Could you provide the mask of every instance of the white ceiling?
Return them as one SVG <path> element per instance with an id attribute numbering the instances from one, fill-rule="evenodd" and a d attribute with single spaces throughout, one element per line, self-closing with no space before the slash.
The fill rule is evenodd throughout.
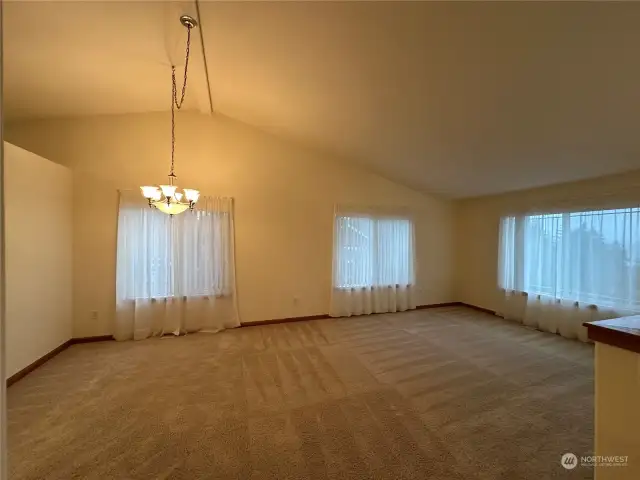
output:
<path id="1" fill-rule="evenodd" d="M 640 168 L 640 3 L 479 2 L 199 2 L 200 14 L 214 111 L 347 159 L 414 188 L 454 197 L 468 197 L 569 181 Z M 4 2 L 5 109 L 12 118 L 154 111 L 169 109 L 169 58 L 181 59 L 185 31 L 176 20 L 180 13 L 196 13 L 193 2 L 51 2 Z M 188 107 L 209 112 L 209 96 L 198 33 L 194 38 Z"/>
<path id="2" fill-rule="evenodd" d="M 189 1 L 175 2 L 151 1 L 106 1 L 84 0 L 69 1 L 43 0 L 3 1 L 4 105 L 7 118 L 24 118 L 128 113 L 169 110 L 171 105 L 171 63 L 178 65 L 178 76 L 184 63 L 186 30 L 178 21 L 182 13 L 195 15 L 195 4 Z M 192 33 L 189 92 L 184 109 L 209 108 L 199 32 Z"/>

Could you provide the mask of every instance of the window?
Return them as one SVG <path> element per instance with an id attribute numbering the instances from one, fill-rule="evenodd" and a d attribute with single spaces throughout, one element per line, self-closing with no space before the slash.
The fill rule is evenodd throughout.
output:
<path id="1" fill-rule="evenodd" d="M 221 296 L 229 294 L 232 286 L 231 228 L 229 212 L 215 210 L 187 212 L 178 216 L 171 217 L 147 206 L 131 205 L 121 205 L 119 216 L 117 276 L 118 299 L 144 299 L 178 297 Z"/>
<path id="2" fill-rule="evenodd" d="M 536 215 L 503 218 L 501 226 L 499 284 L 504 288 L 609 307 L 634 308 L 640 306 L 640 208 L 635 208 Z"/>
<path id="3" fill-rule="evenodd" d="M 334 285 L 339 288 L 348 288 L 399 285 L 413 285 L 414 278 L 413 223 L 408 219 L 365 216 L 337 216 L 335 220 Z"/>

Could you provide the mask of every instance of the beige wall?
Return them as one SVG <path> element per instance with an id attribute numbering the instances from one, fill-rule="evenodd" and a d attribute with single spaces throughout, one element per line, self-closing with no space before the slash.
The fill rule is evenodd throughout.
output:
<path id="1" fill-rule="evenodd" d="M 596 179 L 522 191 L 499 195 L 469 199 L 457 202 L 455 208 L 455 297 L 459 301 L 494 310 L 500 308 L 500 298 L 497 285 L 499 218 L 506 214 L 577 209 L 593 209 L 634 205 L 640 205 L 640 170 L 629 173 L 604 177 Z"/>
<path id="2" fill-rule="evenodd" d="M 253 321 L 328 313 L 331 284 L 333 209 L 336 202 L 367 205 L 409 206 L 416 214 L 418 305 L 452 301 L 453 256 L 452 247 L 453 220 L 451 203 L 422 194 L 316 151 L 308 150 L 228 119 L 180 112 L 177 122 L 176 170 L 179 185 L 198 188 L 205 194 L 235 197 L 237 281 L 241 320 Z M 164 182 L 168 173 L 170 144 L 169 113 L 38 121 L 7 125 L 5 135 L 10 141 L 72 168 L 76 179 L 74 216 L 74 336 L 109 334 L 114 313 L 117 204 L 116 188 L 137 189 L 139 185 Z M 98 311 L 98 320 L 91 318 L 91 311 Z"/>
<path id="3" fill-rule="evenodd" d="M 70 266 L 72 261 L 72 200 L 73 184 L 71 171 L 66 168 L 5 142 L 5 179 L 6 291 L 7 375 L 10 376 L 70 339 L 72 335 L 72 275 Z"/>
<path id="4" fill-rule="evenodd" d="M 636 480 L 640 478 L 640 412 L 637 407 L 640 403 L 640 354 L 596 342 L 595 359 L 595 454 L 606 456 L 628 456 L 627 466 L 607 467 L 603 466 L 596 469 L 596 480 Z"/>

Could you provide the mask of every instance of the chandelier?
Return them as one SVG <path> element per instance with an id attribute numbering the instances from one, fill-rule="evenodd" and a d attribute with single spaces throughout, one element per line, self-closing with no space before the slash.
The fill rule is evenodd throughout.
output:
<path id="1" fill-rule="evenodd" d="M 178 102 L 176 82 L 175 68 L 172 64 L 172 92 L 171 115 L 171 168 L 168 176 L 169 180 L 168 184 L 163 185 L 141 186 L 142 195 L 147 199 L 150 207 L 155 208 L 166 214 L 173 215 L 182 213 L 188 209 L 193 210 L 199 198 L 200 194 L 198 190 L 185 188 L 180 192 L 175 182 L 177 178 L 174 172 L 175 130 L 175 108 L 180 109 L 184 101 L 187 83 L 187 75 L 189 56 L 191 33 L 191 29 L 197 27 L 197 21 L 193 18 L 187 15 L 181 15 L 180 20 L 181 24 L 187 28 L 186 59 L 185 60 L 184 77 L 180 100 Z"/>

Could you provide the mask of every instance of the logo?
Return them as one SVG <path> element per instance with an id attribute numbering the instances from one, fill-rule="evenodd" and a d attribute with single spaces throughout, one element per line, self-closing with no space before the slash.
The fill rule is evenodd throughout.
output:
<path id="1" fill-rule="evenodd" d="M 561 460 L 561 464 L 565 469 L 570 470 L 576 468 L 578 464 L 577 457 L 575 454 L 571 453 L 566 453 L 562 455 Z"/>
<path id="2" fill-rule="evenodd" d="M 628 456 L 613 455 L 596 455 L 582 456 L 578 458 L 575 454 L 568 452 L 563 454 L 560 461 L 561 465 L 564 469 L 571 470 L 579 466 L 586 467 L 623 467 L 628 465 Z"/>

